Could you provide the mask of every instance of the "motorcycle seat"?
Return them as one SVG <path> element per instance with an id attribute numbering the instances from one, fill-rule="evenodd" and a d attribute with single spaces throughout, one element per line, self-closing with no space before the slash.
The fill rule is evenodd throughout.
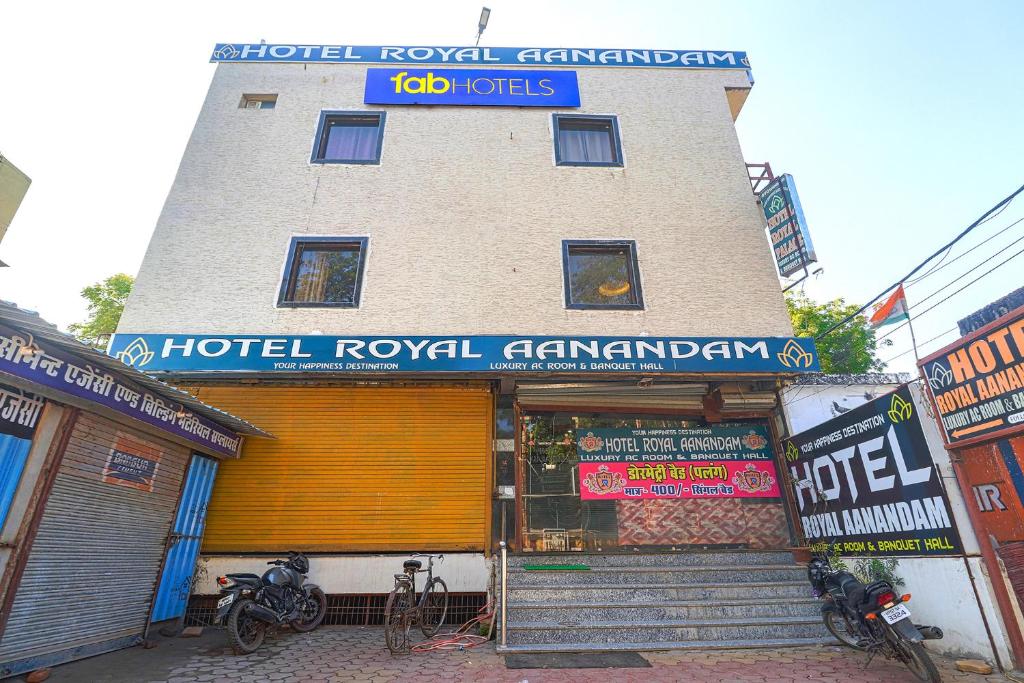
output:
<path id="1" fill-rule="evenodd" d="M 251 573 L 233 573 L 224 575 L 236 583 L 259 583 L 261 580 L 258 575 Z"/>
<path id="2" fill-rule="evenodd" d="M 407 569 L 419 570 L 422 566 L 422 562 L 418 560 L 406 560 L 403 564 L 403 568 L 409 570 Z"/>

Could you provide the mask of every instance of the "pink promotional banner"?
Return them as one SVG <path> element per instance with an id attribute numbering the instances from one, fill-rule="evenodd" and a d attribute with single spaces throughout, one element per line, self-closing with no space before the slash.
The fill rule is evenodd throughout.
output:
<path id="1" fill-rule="evenodd" d="M 744 461 L 709 462 L 610 462 L 606 463 L 584 462 L 579 463 L 580 497 L 584 500 L 621 499 L 708 498 L 777 498 L 781 496 L 776 469 L 771 461 Z"/>

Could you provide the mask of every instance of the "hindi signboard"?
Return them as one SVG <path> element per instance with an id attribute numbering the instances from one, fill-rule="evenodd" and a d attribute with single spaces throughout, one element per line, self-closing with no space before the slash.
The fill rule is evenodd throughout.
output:
<path id="1" fill-rule="evenodd" d="M 947 445 L 961 445 L 1024 432 L 1024 307 L 1021 307 L 920 361 L 920 367 L 935 405 Z"/>
<path id="2" fill-rule="evenodd" d="M 620 428 L 610 429 L 581 429 L 577 441 L 578 464 L 581 500 L 692 498 L 777 498 L 781 496 L 768 429 L 764 424 L 737 424 L 687 428 L 643 429 Z"/>
<path id="3" fill-rule="evenodd" d="M 779 273 L 783 277 L 788 277 L 817 260 L 808 230 L 807 224 L 792 176 L 785 173 L 770 182 L 758 195 L 762 207 Z"/>
<path id="4" fill-rule="evenodd" d="M 930 452 L 909 385 L 892 392 L 784 441 L 784 450 L 804 535 L 815 548 L 831 541 L 839 554 L 868 556 L 897 555 L 945 555 L 961 553 L 961 544 L 941 478 Z"/>

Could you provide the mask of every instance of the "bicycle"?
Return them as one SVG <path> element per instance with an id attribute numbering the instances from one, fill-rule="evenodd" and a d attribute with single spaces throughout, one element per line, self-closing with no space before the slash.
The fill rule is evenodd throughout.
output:
<path id="1" fill-rule="evenodd" d="M 428 557 L 427 569 L 423 570 L 421 561 L 414 559 L 406 560 L 403 564 L 403 573 L 394 575 L 396 585 L 388 597 L 385 608 L 385 620 L 384 624 L 386 645 L 393 655 L 409 651 L 408 637 L 411 627 L 418 624 L 424 636 L 429 638 L 437 634 L 446 617 L 448 605 L 448 593 L 446 583 L 439 577 L 434 577 L 432 572 L 435 556 L 442 563 L 445 556 L 417 553 L 410 558 Z M 416 584 L 415 577 L 416 573 L 426 573 L 423 591 L 418 601 L 416 599 Z"/>

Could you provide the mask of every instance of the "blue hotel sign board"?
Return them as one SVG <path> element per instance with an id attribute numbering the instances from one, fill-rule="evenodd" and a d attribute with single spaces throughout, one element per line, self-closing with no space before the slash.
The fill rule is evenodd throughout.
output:
<path id="1" fill-rule="evenodd" d="M 485 373 L 494 375 L 544 373 L 618 373 L 760 373 L 783 374 L 817 372 L 820 368 L 813 339 L 780 337 L 750 338 L 574 337 L 477 335 L 473 336 L 419 336 L 243 335 L 133 334 L 114 334 L 107 353 L 145 372 L 198 373 L 335 373 L 358 374 L 418 373 Z"/>
<path id="2" fill-rule="evenodd" d="M 750 70 L 746 52 L 734 51 L 562 48 L 400 46 L 366 46 L 283 44 L 216 43 L 210 62 L 246 62 L 388 64 L 399 66 L 426 64 L 464 66 L 568 66 L 721 69 Z"/>
<path id="3" fill-rule="evenodd" d="M 563 107 L 580 107 L 580 97 L 576 71 L 521 70 L 368 68 L 363 103 L 377 104 Z"/>

